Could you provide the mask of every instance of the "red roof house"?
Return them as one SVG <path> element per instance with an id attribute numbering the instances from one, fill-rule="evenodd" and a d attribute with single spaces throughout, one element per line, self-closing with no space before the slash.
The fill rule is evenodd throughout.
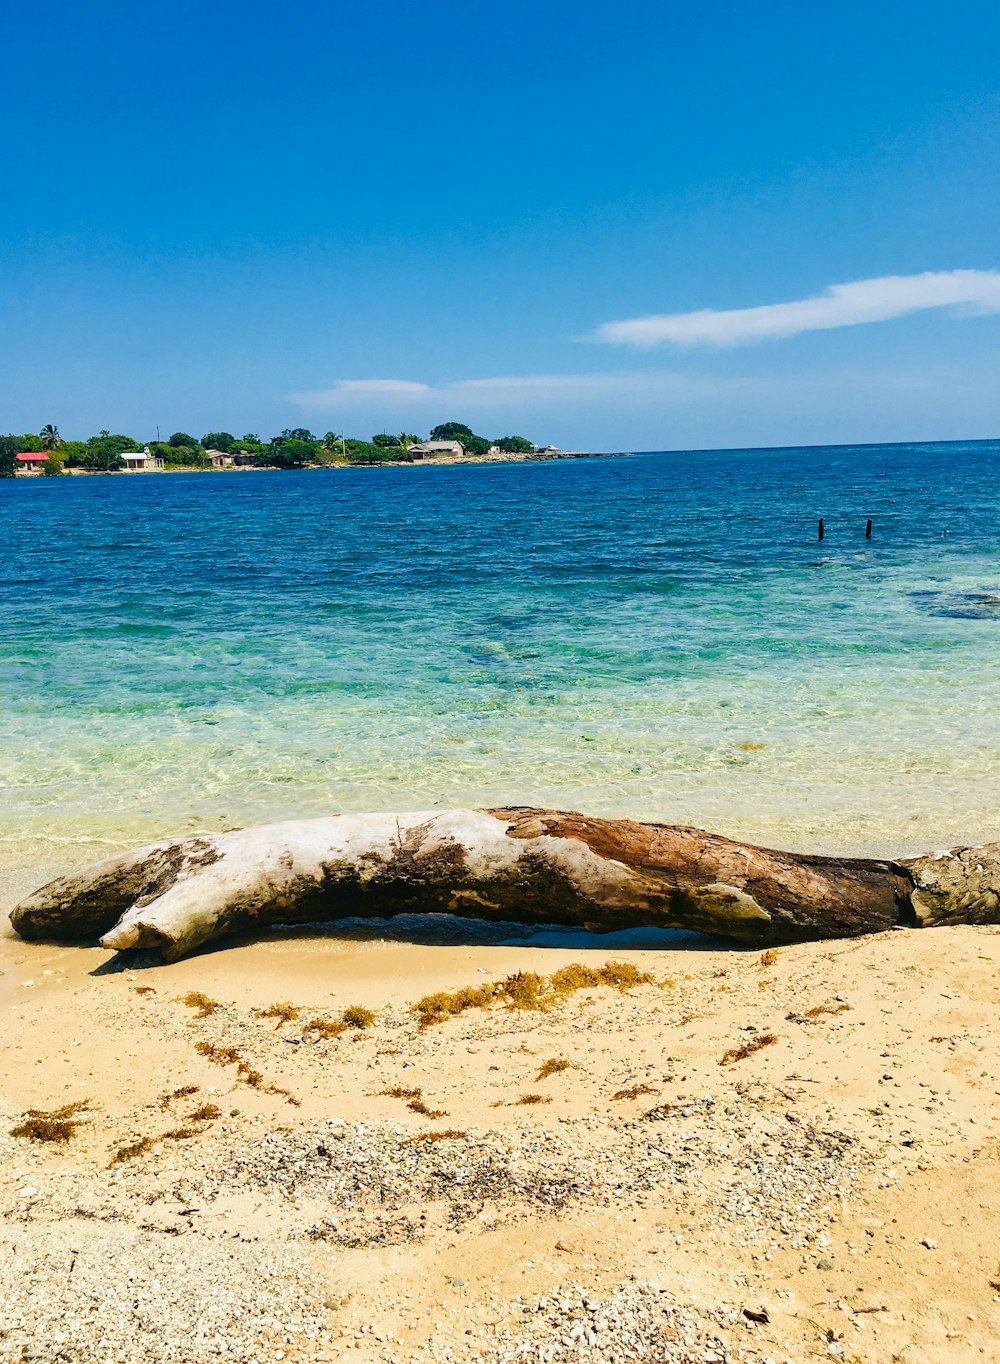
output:
<path id="1" fill-rule="evenodd" d="M 49 458 L 47 452 L 21 452 L 16 454 L 15 460 L 23 466 L 29 469 L 37 468 Z"/>

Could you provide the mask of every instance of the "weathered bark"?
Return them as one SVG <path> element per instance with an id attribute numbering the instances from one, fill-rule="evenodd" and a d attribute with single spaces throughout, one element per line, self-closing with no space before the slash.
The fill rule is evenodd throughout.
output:
<path id="1" fill-rule="evenodd" d="M 904 860 L 902 864 L 915 883 L 910 899 L 916 922 L 923 927 L 949 923 L 1000 924 L 1000 842 L 977 847 L 960 847 L 943 852 Z"/>
<path id="2" fill-rule="evenodd" d="M 113 858 L 47 885 L 19 905 L 10 918 L 24 938 L 76 942 L 96 940 L 111 949 L 157 949 L 166 960 L 175 960 L 209 940 L 248 927 L 435 911 L 471 918 L 582 926 L 597 932 L 639 926 L 692 929 L 760 946 L 817 938 L 854 936 L 906 924 L 999 920 L 1000 845 L 902 862 L 790 854 L 739 843 L 695 829 L 519 807 L 394 815 L 345 815 L 279 824 L 158 844 Z"/>

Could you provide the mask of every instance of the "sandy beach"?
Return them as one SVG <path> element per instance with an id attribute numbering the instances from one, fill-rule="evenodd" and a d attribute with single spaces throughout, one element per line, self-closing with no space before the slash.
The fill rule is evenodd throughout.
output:
<path id="1" fill-rule="evenodd" d="M 1000 684 L 994 584 L 996 448 L 850 450 L 821 464 L 809 450 L 560 461 L 408 477 L 230 479 L 221 516 L 217 479 L 104 479 L 12 481 L 2 690 L 0 864 L 0 1148 L 0 1360 L 53 1364 L 302 1360 L 477 1364 L 790 1364 L 816 1359 L 933 1364 L 995 1359 L 1000 1326 L 997 1032 L 999 931 L 957 926 L 755 952 L 660 935 L 601 938 L 448 922 L 272 933 L 226 943 L 170 967 L 110 961 L 107 951 L 23 944 L 5 926 L 12 904 L 51 878 L 130 846 L 294 817 L 526 803 L 697 826 L 740 840 L 803 852 L 897 857 L 996 838 L 999 747 L 981 720 Z M 790 501 L 809 497 L 833 513 L 821 553 L 811 522 L 787 545 L 771 529 Z M 469 1008 L 423 1027 L 418 1001 L 461 991 Z M 53 573 L 38 573 L 38 546 L 53 544 L 63 556 Z M 719 523 L 718 487 L 739 490 Z M 860 516 L 882 505 L 870 544 Z"/>
<path id="2" fill-rule="evenodd" d="M 0 1364 L 1000 1364 L 1000 724 L 1000 255 L 997 244 L 1000 6 L 923 4 L 272 4 L 87 6 L 56 0 L 6 11 L 0 484 Z"/>
<path id="3" fill-rule="evenodd" d="M 474 938 L 429 941 L 404 929 L 397 937 L 282 932 L 205 953 L 173 966 L 118 970 L 102 949 L 46 947 L 0 938 L 3 1074 L 0 1359 L 87 1360 L 658 1361 L 949 1361 L 994 1358 L 999 1329 L 996 1045 L 1000 930 L 957 927 L 758 952 L 698 947 L 511 946 Z M 426 995 L 579 964 L 595 970 L 610 961 L 630 962 L 649 982 L 566 990 L 541 1010 L 494 1003 L 422 1028 L 413 1004 Z M 65 1141 L 36 1140 L 29 1114 L 60 1114 L 63 1118 Z"/>

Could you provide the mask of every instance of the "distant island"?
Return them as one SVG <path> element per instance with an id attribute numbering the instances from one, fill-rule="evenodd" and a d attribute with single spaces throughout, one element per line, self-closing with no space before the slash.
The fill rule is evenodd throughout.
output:
<path id="1" fill-rule="evenodd" d="M 226 431 L 211 431 L 198 438 L 179 430 L 166 440 L 142 441 L 125 434 L 102 431 L 84 440 L 65 440 L 51 423 L 34 433 L 0 435 L 0 477 L 106 473 L 179 472 L 244 469 L 291 469 L 401 464 L 509 461 L 582 457 L 589 452 L 560 450 L 551 445 L 542 447 L 519 435 L 485 438 L 463 423 L 449 421 L 434 427 L 426 439 L 412 433 L 378 433 L 366 441 L 330 431 L 320 438 L 305 428 L 287 429 L 265 441 L 254 432 L 238 437 Z"/>

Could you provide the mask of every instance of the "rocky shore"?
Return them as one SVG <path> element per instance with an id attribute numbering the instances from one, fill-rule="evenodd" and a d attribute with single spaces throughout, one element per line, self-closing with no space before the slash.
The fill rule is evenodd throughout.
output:
<path id="1" fill-rule="evenodd" d="M 108 970 L 106 953 L 0 941 L 0 998 L 5 1012 L 0 1129 L 0 1360 L 52 1361 L 372 1360 L 387 1364 L 658 1361 L 664 1364 L 782 1364 L 817 1359 L 925 1364 L 992 1359 L 1000 1332 L 997 1033 L 1000 930 L 960 926 L 768 951 L 669 949 L 624 952 L 287 933 L 151 970 Z M 530 973 L 576 983 L 539 1008 Z M 481 986 L 520 980 L 490 1004 Z M 612 969 L 594 986 L 594 970 L 617 958 L 635 970 Z"/>

